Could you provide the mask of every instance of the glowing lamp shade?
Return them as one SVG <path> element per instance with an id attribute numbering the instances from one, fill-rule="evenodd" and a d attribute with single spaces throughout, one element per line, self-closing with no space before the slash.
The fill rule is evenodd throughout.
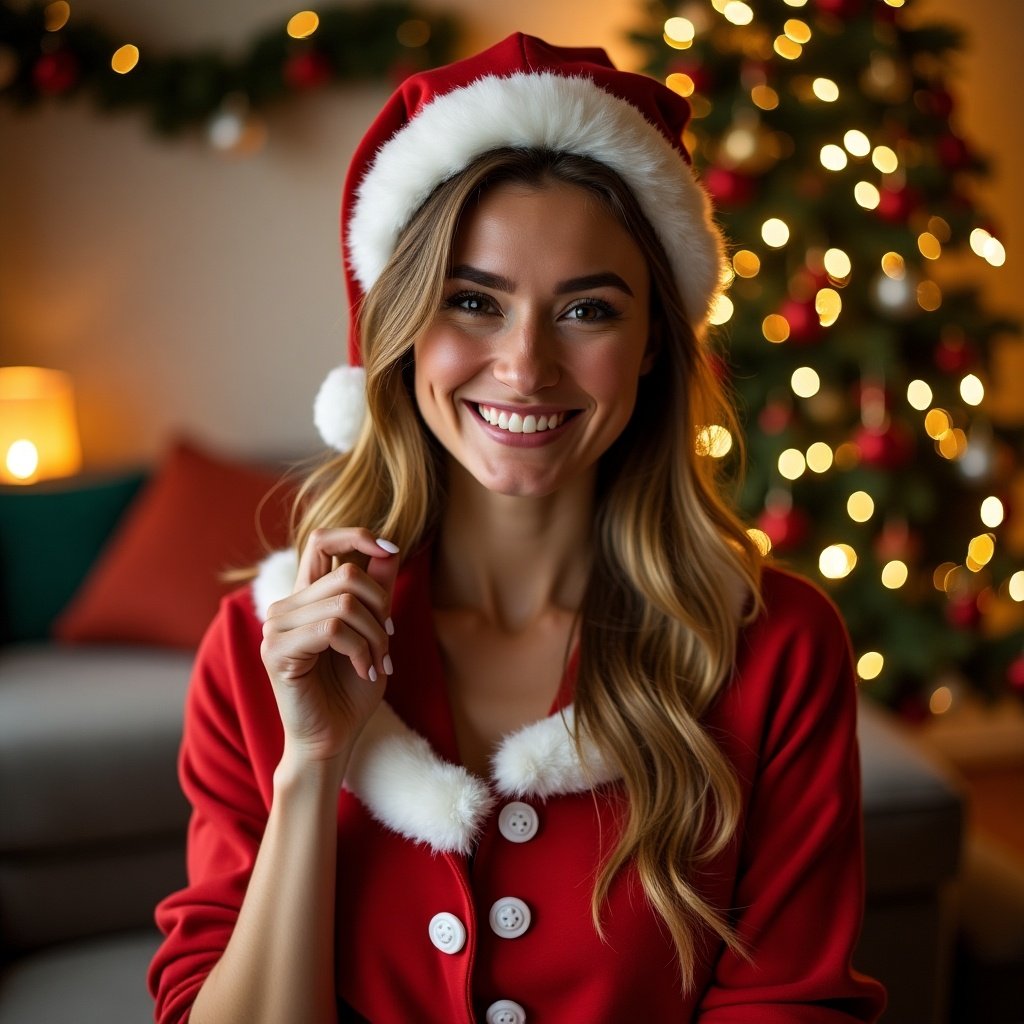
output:
<path id="1" fill-rule="evenodd" d="M 81 467 L 81 452 L 74 409 L 73 391 L 69 375 L 59 371 L 24 366 L 20 367 L 0 367 L 0 484 L 30 484 L 44 479 L 72 475 Z"/>

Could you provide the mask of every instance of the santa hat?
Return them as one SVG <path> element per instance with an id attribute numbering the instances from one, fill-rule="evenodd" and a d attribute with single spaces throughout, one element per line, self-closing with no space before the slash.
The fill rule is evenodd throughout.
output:
<path id="1" fill-rule="evenodd" d="M 365 402 L 357 311 L 394 251 L 400 233 L 433 190 L 487 152 L 503 148 L 539 149 L 588 157 L 614 170 L 631 190 L 666 251 L 687 314 L 695 328 L 703 324 L 722 281 L 723 244 L 704 191 L 695 178 L 681 136 L 691 110 L 683 98 L 654 79 L 616 69 L 602 49 L 558 47 L 519 33 L 468 59 L 408 77 L 394 93 L 357 148 L 344 186 L 341 225 L 350 310 L 349 365 L 331 371 L 315 401 L 315 421 L 325 441 L 342 452 L 350 449 L 358 434 Z"/>

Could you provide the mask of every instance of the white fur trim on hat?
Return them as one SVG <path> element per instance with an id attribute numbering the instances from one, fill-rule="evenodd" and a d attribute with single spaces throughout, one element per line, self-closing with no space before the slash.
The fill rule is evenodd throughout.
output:
<path id="1" fill-rule="evenodd" d="M 366 413 L 365 384 L 365 370 L 360 366 L 342 365 L 331 370 L 321 385 L 314 402 L 314 422 L 325 443 L 342 453 L 350 451 L 358 438 Z"/>
<path id="2" fill-rule="evenodd" d="M 348 258 L 362 289 L 368 291 L 393 253 L 400 231 L 436 186 L 462 170 L 483 153 L 500 148 L 540 148 L 590 157 L 614 170 L 630 188 L 661 241 L 672 265 L 688 316 L 695 327 L 702 325 L 722 281 L 723 249 L 720 234 L 712 222 L 709 200 L 680 154 L 637 108 L 601 88 L 591 78 L 520 72 L 506 77 L 488 76 L 433 99 L 381 147 L 358 189 L 348 231 Z"/>

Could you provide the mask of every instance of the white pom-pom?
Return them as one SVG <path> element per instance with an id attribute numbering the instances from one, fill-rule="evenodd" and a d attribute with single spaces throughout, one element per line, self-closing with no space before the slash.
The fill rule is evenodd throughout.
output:
<path id="1" fill-rule="evenodd" d="M 270 606 L 291 594 L 294 588 L 298 570 L 298 559 L 295 551 L 291 549 L 275 551 L 260 562 L 257 574 L 252 583 L 252 598 L 257 615 L 262 622 L 266 620 Z"/>
<path id="2" fill-rule="evenodd" d="M 314 422 L 325 444 L 344 454 L 352 449 L 359 435 L 366 412 L 365 385 L 365 372 L 363 367 L 343 365 L 335 368 L 328 374 L 320 388 L 314 402 Z"/>

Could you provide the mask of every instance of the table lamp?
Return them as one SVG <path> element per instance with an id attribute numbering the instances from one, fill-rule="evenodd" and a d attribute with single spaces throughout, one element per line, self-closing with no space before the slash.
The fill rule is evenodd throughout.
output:
<path id="1" fill-rule="evenodd" d="M 73 475 L 81 467 L 81 451 L 74 408 L 73 389 L 69 375 L 60 371 L 28 366 L 0 367 L 0 484 L 31 484 L 45 479 Z"/>

